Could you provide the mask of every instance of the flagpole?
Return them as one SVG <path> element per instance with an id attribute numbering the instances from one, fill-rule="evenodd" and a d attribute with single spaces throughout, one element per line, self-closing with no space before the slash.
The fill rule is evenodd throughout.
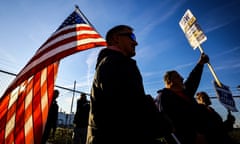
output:
<path id="1" fill-rule="evenodd" d="M 211 72 L 219 87 L 222 87 L 222 85 L 217 76 L 213 68 L 210 63 L 209 61 L 207 64 Z M 201 46 L 200 47 L 200 43 L 198 47 L 201 53 L 205 53 L 204 52 Z"/>
<path id="2" fill-rule="evenodd" d="M 86 20 L 89 25 L 96 30 L 95 28 L 90 22 L 84 14 L 83 14 L 78 5 L 75 5 L 75 6 L 76 9 L 75 9 L 78 13 L 79 11 L 79 13 L 84 19 L 85 20 Z"/>

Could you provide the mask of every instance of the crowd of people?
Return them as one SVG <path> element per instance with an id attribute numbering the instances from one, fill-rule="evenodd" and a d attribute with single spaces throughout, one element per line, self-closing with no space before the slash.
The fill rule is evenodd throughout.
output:
<path id="1" fill-rule="evenodd" d="M 135 49 L 138 44 L 136 38 L 133 28 L 127 25 L 117 25 L 110 29 L 106 34 L 107 47 L 102 49 L 98 55 L 95 69 L 95 73 L 92 85 L 90 99 L 88 100 L 85 94 L 81 94 L 80 98 L 77 102 L 77 107 L 74 119 L 74 130 L 73 143 L 76 144 L 216 144 L 233 144 L 233 142 L 228 134 L 229 131 L 233 130 L 233 125 L 235 121 L 235 117 L 228 111 L 227 120 L 223 121 L 220 115 L 210 106 L 211 102 L 207 93 L 203 91 L 197 92 L 202 76 L 204 65 L 210 62 L 208 55 L 201 53 L 200 57 L 196 64 L 191 71 L 185 81 L 181 74 L 175 70 L 170 70 L 165 73 L 163 80 L 165 87 L 158 90 L 156 98 L 150 95 L 145 93 L 142 76 L 136 61 L 132 58 L 137 54 Z"/>
<path id="2" fill-rule="evenodd" d="M 209 59 L 208 55 L 201 53 L 199 60 L 185 81 L 183 77 L 175 70 L 167 71 L 164 77 L 165 88 L 159 89 L 157 98 L 154 98 L 150 95 L 146 94 L 144 89 L 142 77 L 136 62 L 133 58 L 136 54 L 135 48 L 138 44 L 134 33 L 134 29 L 127 25 L 117 25 L 109 30 L 106 34 L 107 47 L 101 50 L 98 56 L 95 69 L 95 73 L 92 85 L 90 101 L 90 108 L 87 139 L 87 144 L 98 144 L 103 143 L 107 144 L 118 143 L 158 144 L 167 143 L 195 144 L 199 143 L 204 144 L 206 143 L 231 144 L 231 142 L 224 127 L 221 119 L 217 120 L 220 122 L 215 127 L 211 125 L 218 118 L 210 118 L 211 113 L 206 106 L 204 111 L 200 104 L 196 101 L 195 97 L 202 75 L 205 63 L 209 63 Z M 218 132 L 221 136 L 213 137 L 218 126 Z"/>

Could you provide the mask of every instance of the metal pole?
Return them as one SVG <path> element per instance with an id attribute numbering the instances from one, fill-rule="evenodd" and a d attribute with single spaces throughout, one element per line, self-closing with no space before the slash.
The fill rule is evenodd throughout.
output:
<path id="1" fill-rule="evenodd" d="M 74 81 L 74 85 L 73 94 L 71 106 L 70 112 L 69 125 L 71 122 L 71 117 L 73 105 L 75 93 L 76 81 Z"/>
<path id="2" fill-rule="evenodd" d="M 213 68 L 210 63 L 209 61 L 207 64 L 215 80 L 219 87 L 222 87 L 221 83 L 218 78 Z M 205 53 L 204 52 L 201 46 L 199 45 L 198 47 L 201 53 Z"/>
<path id="3" fill-rule="evenodd" d="M 0 72 L 8 74 L 13 76 L 17 76 L 17 74 L 9 72 L 2 70 L 0 70 Z"/>
<path id="4" fill-rule="evenodd" d="M 87 94 L 85 95 L 92 96 L 90 94 L 77 90 L 73 91 L 75 90 L 68 88 L 56 85 L 54 86 L 58 88 L 59 88 L 73 92 L 83 94 Z"/>

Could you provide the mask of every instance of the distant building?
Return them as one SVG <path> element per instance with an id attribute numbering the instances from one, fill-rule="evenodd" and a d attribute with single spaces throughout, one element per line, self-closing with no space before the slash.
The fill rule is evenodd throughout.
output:
<path id="1" fill-rule="evenodd" d="M 72 127 L 73 125 L 74 113 L 70 114 L 68 114 L 64 112 L 59 112 L 58 115 L 58 126 L 61 127 Z"/>

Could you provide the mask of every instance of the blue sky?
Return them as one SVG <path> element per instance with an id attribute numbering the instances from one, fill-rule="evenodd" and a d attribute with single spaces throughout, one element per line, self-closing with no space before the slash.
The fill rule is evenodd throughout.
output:
<path id="1" fill-rule="evenodd" d="M 116 1 L 110 0 L 83 0 L 79 1 L 71 0 L 57 0 L 53 1 L 43 0 L 39 1 L 23 0 L 0 1 L 0 38 L 0 69 L 15 73 L 19 72 L 33 55 L 36 51 L 59 26 L 74 9 L 76 3 L 81 10 L 102 36 L 104 37 L 107 30 L 116 25 L 121 24 L 126 24 L 132 26 L 137 37 L 138 45 L 136 49 L 137 54 L 134 58 L 137 62 L 143 77 L 146 93 L 150 94 L 155 98 L 157 90 L 164 87 L 162 78 L 164 73 L 168 70 L 177 70 L 185 79 L 199 58 L 200 53 L 199 49 L 193 50 L 184 35 L 178 23 L 187 9 L 191 10 L 207 37 L 207 41 L 201 45 L 205 53 L 209 55 L 211 64 L 215 71 L 217 76 L 222 83 L 229 86 L 234 95 L 240 95 L 240 91 L 236 88 L 240 83 L 240 17 L 240 0 L 199 0 L 195 1 L 191 0 L 140 0 L 120 0 Z M 91 86 L 97 54 L 101 48 L 96 48 L 78 53 L 65 58 L 61 62 L 57 79 L 56 84 L 64 87 L 73 88 L 75 80 L 77 90 L 89 93 Z M 216 96 L 212 82 L 213 76 L 206 65 L 198 91 L 206 91 L 212 96 Z M 62 91 L 58 99 L 61 109 L 66 112 L 69 112 L 72 98 L 72 93 L 66 91 Z M 0 91 L 1 95 L 6 87 L 13 78 L 4 74 L 0 74 L 1 80 Z M 213 102 L 213 107 L 225 117 L 225 109 L 216 98 Z M 236 99 L 237 108 L 240 109 L 239 105 L 240 101 Z M 75 110 L 75 96 L 73 111 Z M 234 114 L 239 116 L 239 112 Z"/>

